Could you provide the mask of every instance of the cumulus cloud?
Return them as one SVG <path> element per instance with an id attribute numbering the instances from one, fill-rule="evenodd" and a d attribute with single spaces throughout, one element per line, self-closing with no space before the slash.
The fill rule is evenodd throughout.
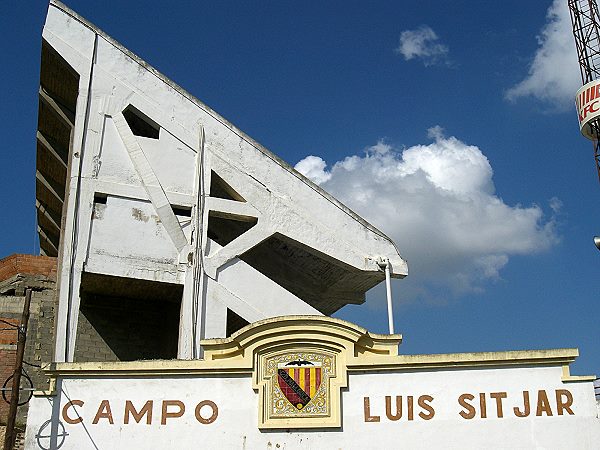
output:
<path id="1" fill-rule="evenodd" d="M 310 156 L 299 162 L 296 168 L 386 233 L 397 243 L 404 257 L 408 260 L 410 275 L 402 284 L 403 299 L 424 298 L 435 301 L 435 292 L 452 292 L 456 295 L 481 290 L 487 282 L 498 279 L 502 269 L 513 255 L 526 255 L 547 249 L 558 241 L 554 217 L 546 217 L 540 206 L 509 205 L 496 195 L 492 178 L 493 172 L 488 160 L 478 147 L 469 145 L 454 137 L 445 137 L 441 129 L 437 127 L 430 130 L 431 143 L 398 150 L 382 140 L 361 155 L 349 156 L 337 162 L 328 171 L 325 162 L 320 157 Z M 560 200 L 553 198 L 549 208 L 555 212 L 561 207 Z"/>
<path id="2" fill-rule="evenodd" d="M 325 171 L 326 166 L 326 162 L 321 158 L 316 156 L 308 156 L 296 164 L 295 169 L 310 179 L 317 184 L 323 183 L 327 181 L 331 178 L 331 174 Z"/>
<path id="3" fill-rule="evenodd" d="M 411 60 L 417 58 L 422 60 L 426 67 L 438 63 L 448 63 L 448 47 L 439 42 L 439 38 L 431 27 L 424 25 L 414 30 L 406 30 L 400 33 L 400 45 L 396 48 L 396 52 L 402 54 L 405 60 Z"/>
<path id="4" fill-rule="evenodd" d="M 527 77 L 517 84 L 506 91 L 505 95 L 507 99 L 513 101 L 525 97 L 532 97 L 545 102 L 559 109 L 565 109 L 573 104 L 575 95 L 581 83 L 574 41 L 572 34 L 570 17 L 566 0 L 555 0 L 547 11 L 546 22 L 537 38 L 539 46 L 530 65 Z"/>

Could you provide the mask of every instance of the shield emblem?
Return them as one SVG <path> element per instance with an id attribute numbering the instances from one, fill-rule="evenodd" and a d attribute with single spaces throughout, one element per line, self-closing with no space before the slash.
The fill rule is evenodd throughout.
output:
<path id="1" fill-rule="evenodd" d="M 279 387 L 286 398 L 296 409 L 301 410 L 313 399 L 321 384 L 322 374 L 320 363 L 301 360 L 291 361 L 291 362 L 278 364 L 278 373 L 277 378 Z"/>

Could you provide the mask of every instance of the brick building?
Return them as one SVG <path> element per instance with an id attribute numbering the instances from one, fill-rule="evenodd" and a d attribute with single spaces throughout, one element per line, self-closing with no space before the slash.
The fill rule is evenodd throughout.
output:
<path id="1" fill-rule="evenodd" d="M 53 257 L 14 254 L 0 260 L 0 318 L 4 322 L 0 322 L 0 382 L 3 386 L 13 373 L 16 353 L 17 330 L 8 324 L 18 325 L 22 314 L 25 298 L 25 289 L 29 288 L 33 289 L 24 361 L 28 364 L 24 365 L 25 373 L 30 377 L 35 389 L 42 390 L 47 388 L 48 380 L 39 367 L 42 363 L 51 361 L 52 357 L 54 334 L 54 309 L 57 260 Z M 3 398 L 0 402 L 0 426 L 6 423 L 9 405 Z M 18 423 L 24 423 L 27 407 L 20 407 L 18 415 Z M 22 386 L 27 387 L 29 383 L 24 379 Z M 10 380 L 5 387 L 11 387 Z"/>
<path id="2" fill-rule="evenodd" d="M 166 335 L 162 332 L 167 324 L 178 318 L 178 309 L 165 307 L 157 302 L 142 302 L 142 298 L 160 298 L 169 300 L 170 294 L 161 287 L 160 283 L 144 288 L 128 282 L 130 299 L 117 294 L 125 290 L 125 281 L 111 283 L 112 289 L 107 290 L 105 285 L 102 292 L 92 286 L 88 291 L 82 293 L 83 300 L 78 323 L 78 336 L 74 359 L 79 362 L 92 361 L 125 361 L 162 354 L 167 358 L 176 349 L 177 341 L 166 339 Z M 0 260 L 0 319 L 4 321 L 0 327 L 0 384 L 4 384 L 13 373 L 16 353 L 17 327 L 21 319 L 25 298 L 25 289 L 33 289 L 25 354 L 24 370 L 31 379 L 36 390 L 46 390 L 49 380 L 38 367 L 53 360 L 55 306 L 57 299 L 56 285 L 57 257 L 14 254 Z M 0 426 L 6 423 L 9 404 L 3 399 L 0 403 Z M 19 408 L 19 421 L 24 423 L 27 407 Z M 28 381 L 23 381 L 23 386 L 28 385 Z M 171 299 L 173 305 L 176 299 Z"/>
<path id="3" fill-rule="evenodd" d="M 31 387 L 42 392 L 49 387 L 49 379 L 39 367 L 53 360 L 55 324 L 57 257 L 14 254 L 0 260 L 0 319 L 4 321 L 0 325 L 0 386 L 11 387 L 10 379 L 14 370 L 18 334 L 16 327 L 20 322 L 23 310 L 26 289 L 33 289 L 23 369 L 32 382 L 23 379 L 21 385 L 25 388 Z M 75 362 L 131 360 L 144 354 L 168 354 L 169 349 L 176 348 L 176 340 L 161 342 L 161 331 L 168 322 L 169 311 L 158 309 L 158 302 L 142 305 L 142 296 L 153 297 L 166 295 L 157 282 L 152 293 L 143 289 L 133 289 L 136 298 L 115 297 L 115 293 L 125 288 L 117 283 L 112 285 L 113 289 L 101 293 L 91 290 L 82 294 L 84 300 L 78 322 L 78 338 L 75 353 Z M 9 404 L 6 400 L 0 399 L 0 427 L 6 424 Z M 17 424 L 19 428 L 24 426 L 28 409 L 26 405 L 18 408 Z M 176 318 L 179 311 L 173 310 L 170 315 Z M 6 398 L 10 401 L 10 393 L 6 392 Z"/>

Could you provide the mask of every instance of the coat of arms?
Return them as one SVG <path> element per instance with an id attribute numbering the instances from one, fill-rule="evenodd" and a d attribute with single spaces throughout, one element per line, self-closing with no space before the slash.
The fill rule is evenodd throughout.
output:
<path id="1" fill-rule="evenodd" d="M 270 325 L 277 319 L 268 319 L 255 325 L 256 335 L 260 335 L 262 340 L 255 342 L 250 334 L 243 337 L 256 346 L 252 355 L 254 367 L 252 386 L 257 391 L 259 401 L 258 425 L 259 429 L 317 429 L 342 427 L 342 389 L 348 387 L 347 363 L 349 355 L 365 353 L 369 350 L 372 338 L 367 339 L 358 347 L 357 341 L 361 339 L 362 328 L 357 332 L 341 320 L 322 316 L 291 316 L 279 320 L 291 324 L 288 338 L 282 339 L 280 326 Z M 240 348 L 226 342 L 231 351 L 238 352 Z"/>
<path id="2" fill-rule="evenodd" d="M 299 410 L 302 410 L 316 395 L 321 385 L 322 375 L 322 368 L 320 362 L 313 362 L 305 360 L 297 360 L 295 361 L 279 363 L 278 368 L 277 382 L 280 389 L 283 394 L 288 401 Z"/>
<path id="3" fill-rule="evenodd" d="M 327 353 L 308 352 L 298 352 L 282 353 L 266 358 L 265 375 L 268 381 L 267 414 L 270 419 L 301 417 L 325 417 L 331 414 L 331 406 L 329 386 L 329 379 L 335 376 L 335 356 Z"/>

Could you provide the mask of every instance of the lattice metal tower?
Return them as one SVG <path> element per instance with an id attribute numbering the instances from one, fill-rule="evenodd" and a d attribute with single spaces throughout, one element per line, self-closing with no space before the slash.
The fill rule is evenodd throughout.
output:
<path id="1" fill-rule="evenodd" d="M 584 86 L 578 92 L 576 103 L 578 108 L 579 119 L 583 134 L 593 141 L 595 163 L 600 181 L 600 42 L 600 17 L 596 0 L 568 0 L 568 2 L 582 81 Z"/>

